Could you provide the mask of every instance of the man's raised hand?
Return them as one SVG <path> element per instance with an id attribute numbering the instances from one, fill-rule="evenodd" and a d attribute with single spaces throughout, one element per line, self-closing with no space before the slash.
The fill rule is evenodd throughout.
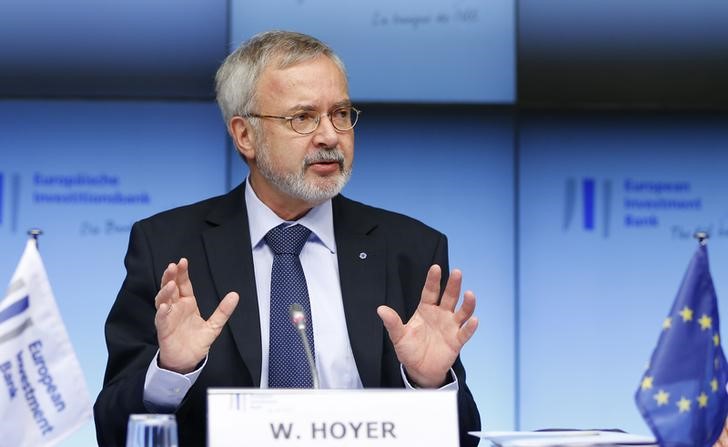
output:
<path id="1" fill-rule="evenodd" d="M 156 314 L 155 319 L 159 348 L 159 364 L 161 368 L 184 374 L 192 372 L 208 353 L 211 345 L 218 336 L 240 300 L 238 294 L 232 291 L 225 296 L 208 320 L 204 320 L 200 314 L 189 276 L 187 259 L 183 258 L 177 263 L 170 263 L 162 275 L 161 288 L 155 299 Z"/>

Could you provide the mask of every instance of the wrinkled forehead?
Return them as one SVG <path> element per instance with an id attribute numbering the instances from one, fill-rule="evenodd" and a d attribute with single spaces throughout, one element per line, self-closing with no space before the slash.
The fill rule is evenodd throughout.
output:
<path id="1" fill-rule="evenodd" d="M 259 98 L 265 96 L 295 92 L 303 95 L 303 91 L 310 90 L 310 94 L 325 92 L 348 97 L 348 82 L 345 73 L 333 58 L 323 54 L 310 57 L 301 57 L 284 59 L 280 58 L 272 60 L 263 68 L 257 81 L 255 96 Z"/>
<path id="2" fill-rule="evenodd" d="M 300 64 L 321 58 L 325 58 L 332 62 L 333 64 L 343 76 L 344 80 L 348 83 L 347 74 L 342 62 L 337 56 L 329 55 L 323 52 L 312 54 L 302 54 L 290 53 L 279 51 L 271 56 L 270 60 L 263 64 L 261 73 L 269 68 L 281 70 Z"/>

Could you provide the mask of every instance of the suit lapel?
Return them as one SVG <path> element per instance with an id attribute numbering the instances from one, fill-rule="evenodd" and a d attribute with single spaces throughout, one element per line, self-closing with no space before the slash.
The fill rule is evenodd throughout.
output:
<path id="1" fill-rule="evenodd" d="M 239 352 L 251 375 L 254 387 L 260 387 L 261 361 L 261 343 L 259 313 L 254 270 L 247 215 L 244 198 L 244 184 L 231 191 L 221 204 L 210 213 L 208 220 L 213 226 L 203 232 L 203 239 L 212 278 L 220 298 L 231 291 L 239 292 L 240 300 L 228 323 Z"/>
<path id="2" fill-rule="evenodd" d="M 376 222 L 368 215 L 362 214 L 361 209 L 353 210 L 354 203 L 338 195 L 333 201 L 334 228 L 336 240 L 339 270 L 344 309 L 351 346 L 363 387 L 381 387 L 381 370 L 383 343 L 383 333 L 382 324 L 376 312 L 376 307 L 385 302 L 385 243 L 375 234 Z"/>

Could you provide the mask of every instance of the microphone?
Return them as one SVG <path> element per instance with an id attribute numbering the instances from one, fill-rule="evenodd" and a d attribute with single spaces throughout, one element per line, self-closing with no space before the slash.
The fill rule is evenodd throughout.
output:
<path id="1" fill-rule="evenodd" d="M 312 378 L 313 386 L 314 389 L 319 389 L 319 379 L 315 364 L 313 355 L 306 333 L 306 318 L 303 307 L 297 303 L 292 303 L 289 308 L 289 314 L 293 325 L 297 330 L 301 338 Z"/>

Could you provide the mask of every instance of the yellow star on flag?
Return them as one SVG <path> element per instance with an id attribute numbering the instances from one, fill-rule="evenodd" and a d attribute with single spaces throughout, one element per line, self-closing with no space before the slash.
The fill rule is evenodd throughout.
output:
<path id="1" fill-rule="evenodd" d="M 676 403 L 679 408 L 679 412 L 681 413 L 690 411 L 691 405 L 691 401 L 682 396 L 680 400 Z"/>
<path id="2" fill-rule="evenodd" d="M 698 403 L 700 408 L 704 408 L 707 407 L 708 403 L 708 397 L 704 392 L 700 392 L 702 393 L 696 399 Z"/>
<path id="3" fill-rule="evenodd" d="M 718 382 L 715 378 L 710 382 L 711 388 L 714 393 L 717 392 L 718 388 Z"/>
<path id="4" fill-rule="evenodd" d="M 692 310 L 687 306 L 685 306 L 679 313 L 682 317 L 684 322 L 692 321 L 693 315 L 693 310 Z"/>
<path id="5" fill-rule="evenodd" d="M 645 376 L 642 381 L 641 385 L 641 389 L 644 390 L 651 389 L 653 385 L 653 381 L 654 377 L 650 376 Z"/>
<path id="6" fill-rule="evenodd" d="M 720 344 L 720 338 L 718 334 L 716 332 L 713 337 L 713 341 L 715 346 L 719 346 Z"/>
<path id="7" fill-rule="evenodd" d="M 669 393 L 668 393 L 661 389 L 660 391 L 653 396 L 654 398 L 657 402 L 658 406 L 666 405 L 668 403 L 669 399 Z"/>
<path id="8" fill-rule="evenodd" d="M 672 321 L 672 317 L 668 317 L 664 320 L 662 325 L 663 329 L 667 329 L 671 328 Z"/>
<path id="9" fill-rule="evenodd" d="M 712 318 L 708 317 L 707 315 L 703 314 L 701 318 L 698 321 L 700 325 L 702 330 L 707 330 L 711 328 L 712 326 Z"/>

